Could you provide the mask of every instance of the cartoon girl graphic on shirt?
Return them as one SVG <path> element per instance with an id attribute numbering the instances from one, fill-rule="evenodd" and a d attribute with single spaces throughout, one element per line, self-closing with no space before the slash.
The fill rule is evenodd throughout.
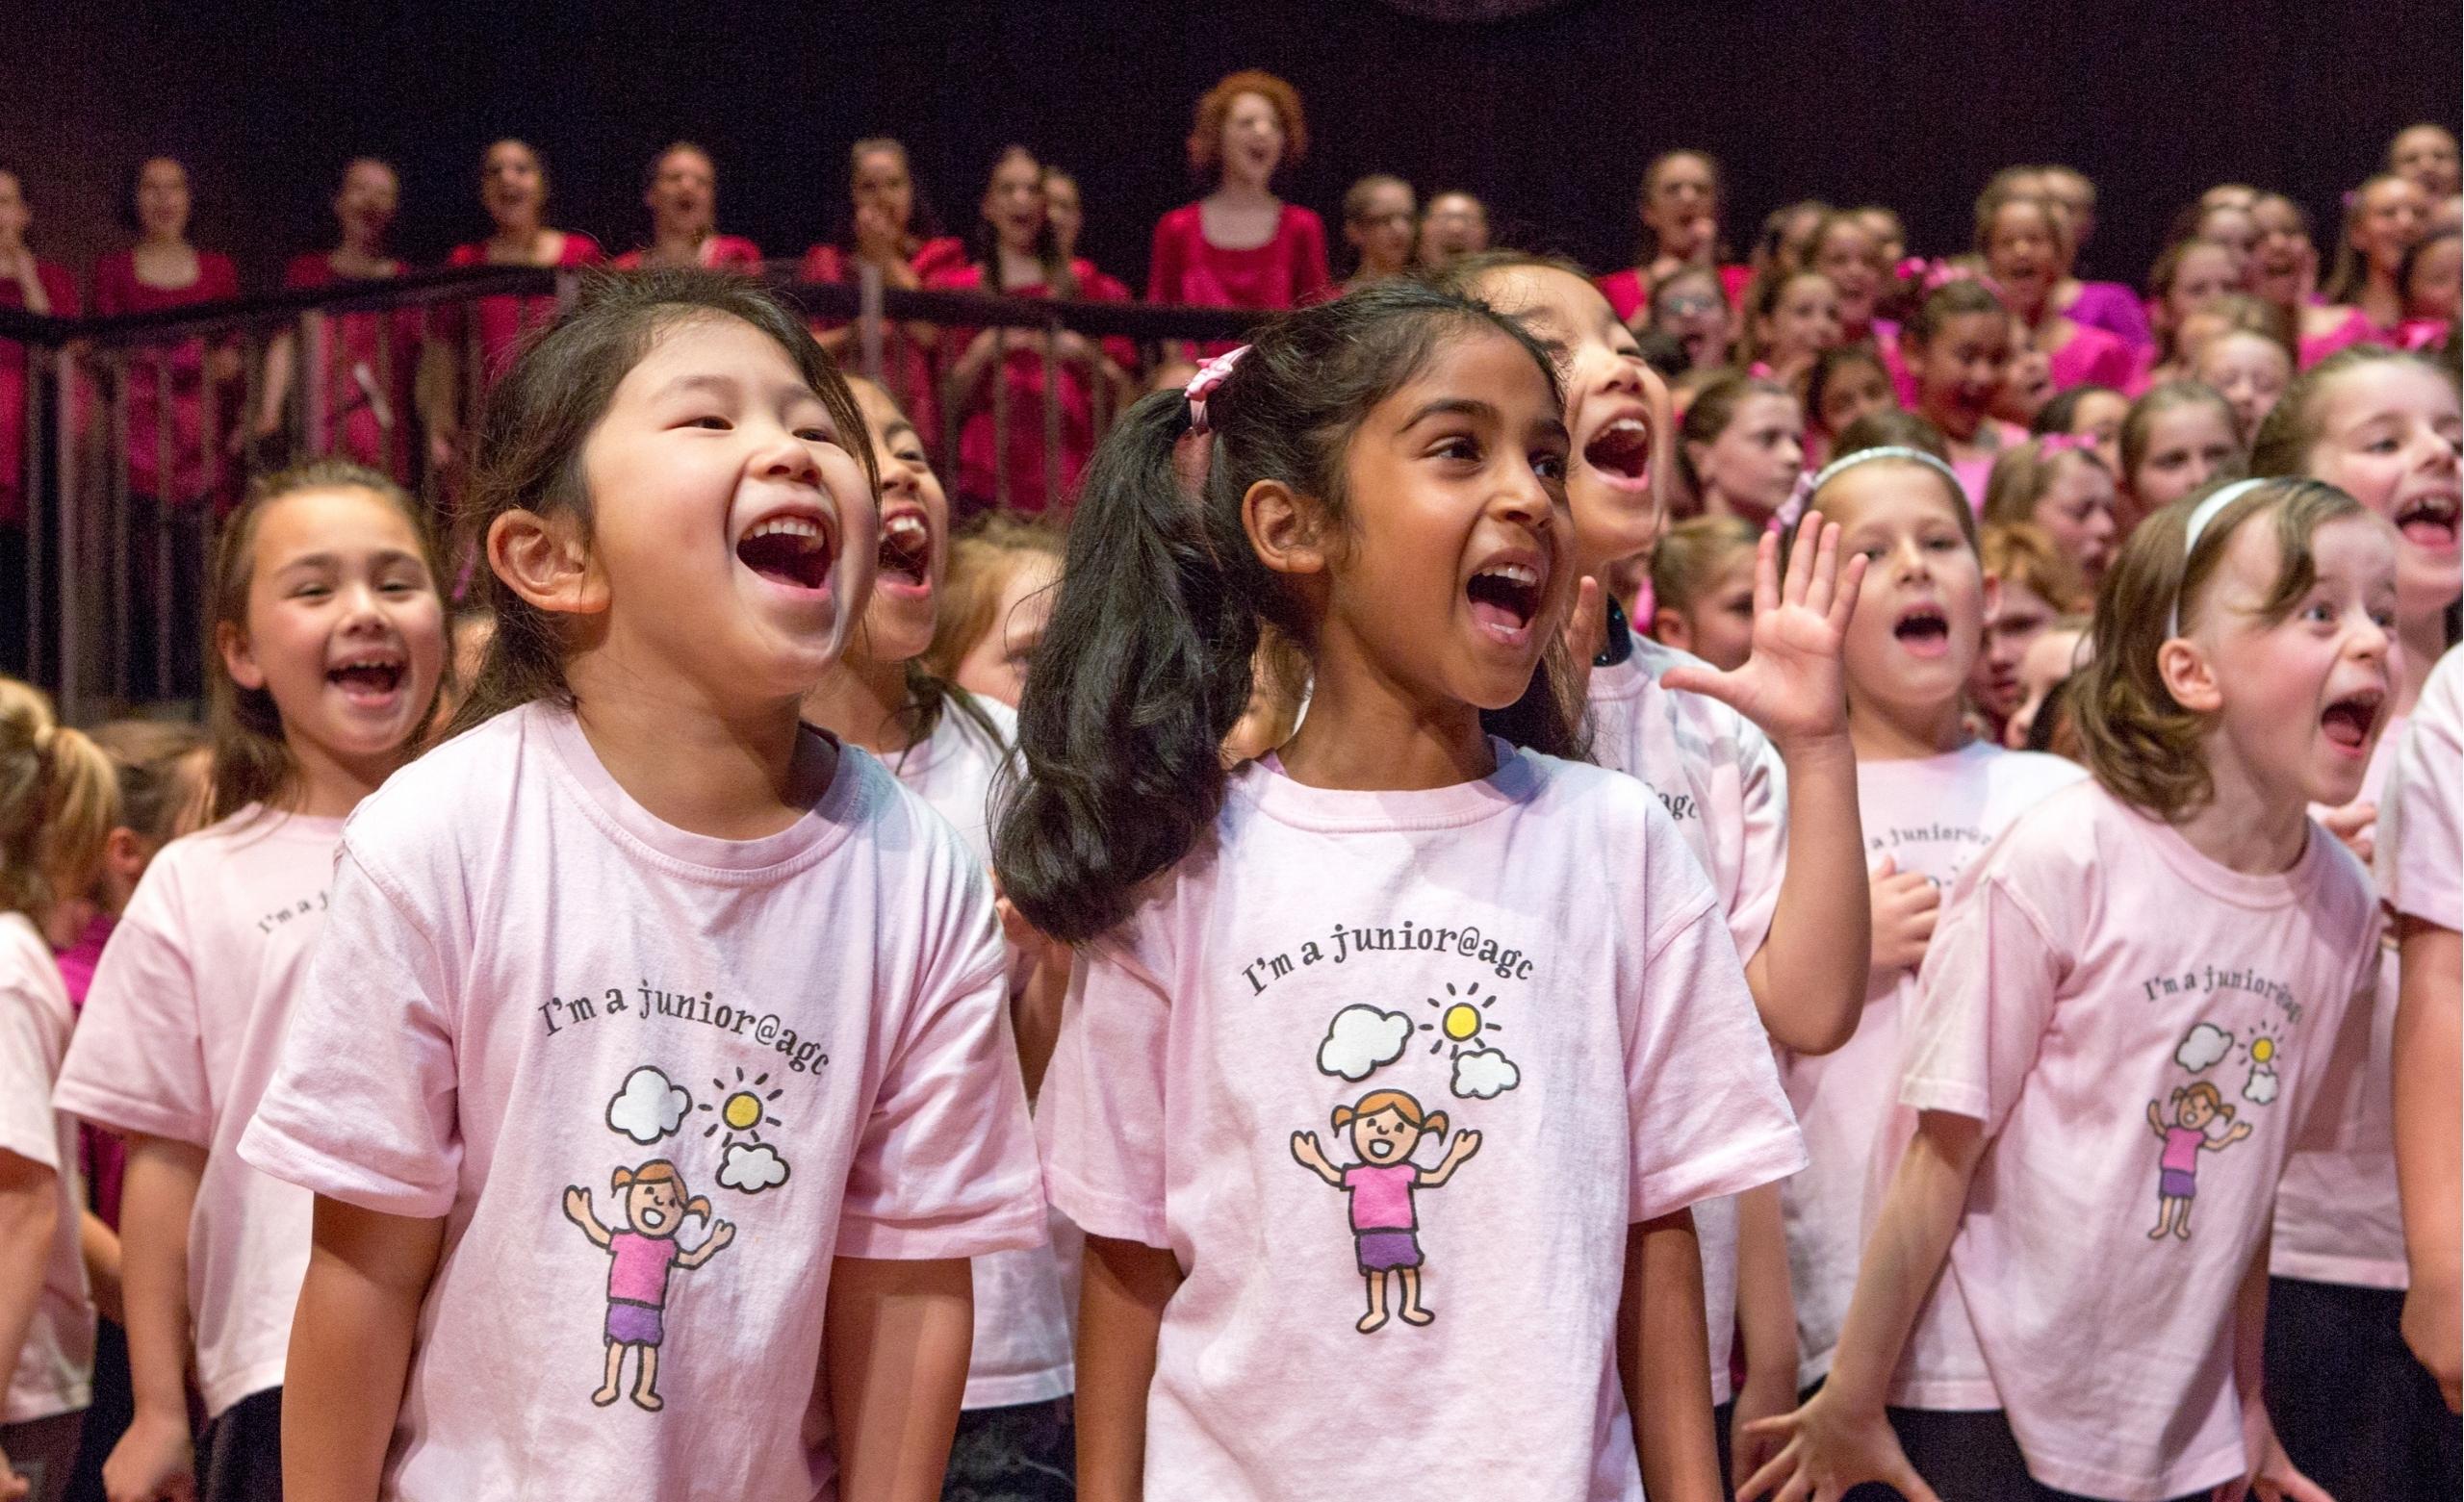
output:
<path id="1" fill-rule="evenodd" d="M 663 1312 L 670 1267 L 698 1268 L 732 1241 L 735 1227 L 723 1220 L 712 1220 L 707 1237 L 691 1252 L 680 1252 L 675 1237 L 687 1216 L 711 1217 L 711 1206 L 706 1198 L 691 1197 L 673 1163 L 660 1159 L 612 1173 L 612 1189 L 619 1195 L 626 1229 L 610 1231 L 596 1218 L 588 1190 L 568 1186 L 562 1201 L 563 1213 L 613 1258 L 607 1285 L 604 1382 L 591 1398 L 598 1407 L 614 1404 L 622 1393 L 621 1372 L 626 1350 L 638 1352 L 638 1373 L 630 1397 L 639 1408 L 655 1413 L 664 1406 L 655 1389 L 659 1347 L 664 1337 Z"/>
<path id="2" fill-rule="evenodd" d="M 1339 1131 L 1348 1126 L 1360 1164 L 1338 1168 L 1323 1155 L 1315 1133 L 1296 1132 L 1291 1141 L 1294 1158 L 1330 1185 L 1348 1192 L 1358 1267 L 1367 1284 L 1368 1311 L 1355 1327 L 1365 1335 L 1388 1323 L 1388 1274 L 1399 1273 L 1402 1293 L 1400 1316 L 1408 1325 L 1426 1326 L 1436 1316 L 1421 1305 L 1422 1250 L 1418 1240 L 1414 1189 L 1443 1185 L 1478 1150 L 1481 1135 L 1474 1130 L 1457 1133 L 1435 1169 L 1420 1167 L 1411 1160 L 1424 1134 L 1445 1139 L 1449 1121 L 1443 1112 L 1425 1113 L 1415 1098 L 1403 1091 L 1380 1089 L 1364 1096 L 1355 1106 L 1335 1107 L 1331 1123 Z"/>
<path id="3" fill-rule="evenodd" d="M 2208 1127 L 2218 1119 L 2232 1121 L 2235 1114 L 2213 1083 L 2198 1082 L 2173 1091 L 2170 1100 L 2175 1121 L 2168 1127 L 2158 1102 L 2149 1101 L 2146 1119 L 2163 1145 L 2160 1160 L 2158 1223 L 2147 1233 L 2149 1239 L 2162 1239 L 2169 1233 L 2185 1241 L 2191 1236 L 2190 1214 L 2195 1191 L 2198 1156 L 2201 1152 L 2218 1152 L 2248 1136 L 2254 1128 L 2247 1122 L 2236 1122 L 2220 1136 L 2210 1136 Z"/>

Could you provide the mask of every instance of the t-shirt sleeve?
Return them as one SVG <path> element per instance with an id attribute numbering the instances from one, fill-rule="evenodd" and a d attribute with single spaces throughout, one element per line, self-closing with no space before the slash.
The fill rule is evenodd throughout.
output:
<path id="1" fill-rule="evenodd" d="M 334 877 L 325 925 L 284 1032 L 271 1081 L 240 1145 L 242 1158 L 271 1176 L 363 1209 L 403 1216 L 439 1217 L 452 1208 L 463 1152 L 457 1122 L 458 1084 L 453 1045 L 454 979 L 426 936 L 441 925 L 421 923 L 414 903 L 361 858 L 346 840 Z"/>
<path id="2" fill-rule="evenodd" d="M 2464 657 L 2451 650 L 2437 670 L 2407 729 L 2381 810 L 2379 846 L 2382 882 L 2388 902 L 2399 913 L 2464 932 Z"/>
<path id="3" fill-rule="evenodd" d="M 898 1260 L 959 1258 L 1040 1244 L 1045 1235 L 1037 1159 L 1008 1014 L 1006 958 L 986 878 L 954 862 L 956 900 L 944 920 L 947 941 L 937 945 L 885 1068 L 848 1178 L 836 1250 L 842 1256 Z"/>
<path id="4" fill-rule="evenodd" d="M 1684 877 L 1698 890 L 1688 913 L 1645 956 L 1642 1002 L 1626 1026 L 1626 1071 L 1631 1138 L 1629 1218 L 1635 1223 L 1654 1219 L 1697 1203 L 1778 1181 L 1802 1169 L 1808 1159 L 1737 956 L 1707 881 L 1688 860 Z M 1673 827 L 1661 826 L 1671 846 L 1679 840 Z"/>
<path id="5" fill-rule="evenodd" d="M 2039 919 L 2002 880 L 1989 876 L 1954 889 L 1928 951 L 1909 1005 L 1899 1095 L 1902 1104 L 1919 1110 L 1939 1110 L 1976 1119 L 1993 1133 L 2013 1107 L 2050 1021 L 2066 960 Z"/>
<path id="6" fill-rule="evenodd" d="M 1728 926 L 1738 955 L 1749 958 L 1761 948 L 1773 919 L 1787 860 L 1786 773 L 1779 752 L 1758 728 L 1739 719 L 1737 742 L 1741 818 L 1738 878 L 1734 903 L 1728 914 Z"/>
<path id="7" fill-rule="evenodd" d="M 2381 946 L 2374 940 L 2365 946 L 2319 1085 L 2303 1107 L 2292 1144 L 2297 1151 L 2351 1151 L 2364 1145 L 2356 1139 L 2366 1116 L 2360 1108 L 2362 1092 L 2373 1087 L 2370 1065 L 2384 955 Z M 2384 1074 L 2378 1076 L 2376 1088 L 2387 1088 Z"/>
<path id="8" fill-rule="evenodd" d="M 1169 1245 L 1166 1209 L 1165 1074 L 1170 1007 L 1164 984 L 1142 963 L 1110 942 L 1083 947 L 1076 954 L 1057 1041 L 1039 1100 L 1038 1125 L 1044 1153 L 1047 1192 L 1053 1204 L 1089 1234 L 1159 1247 Z"/>
<path id="9" fill-rule="evenodd" d="M 58 1108 L 108 1129 L 210 1147 L 214 1124 L 212 1094 L 207 1073 L 195 975 L 181 921 L 178 873 L 161 862 L 141 884 L 103 951 L 53 1099 Z"/>
<path id="10" fill-rule="evenodd" d="M 57 1123 L 51 1102 L 52 1084 L 48 1031 L 41 1010 L 42 1001 L 21 984 L 0 978 L 0 1150 L 57 1173 L 64 1168 L 60 1159 Z"/>

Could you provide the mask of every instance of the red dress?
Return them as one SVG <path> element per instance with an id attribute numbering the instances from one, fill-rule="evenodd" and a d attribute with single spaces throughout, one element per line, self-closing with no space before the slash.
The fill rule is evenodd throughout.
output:
<path id="1" fill-rule="evenodd" d="M 1061 413 L 1058 500 L 1048 493 L 1046 484 L 1043 339 L 1032 330 L 1016 330 L 998 373 L 1007 390 L 1006 448 L 996 444 L 996 417 L 988 371 L 976 390 L 962 397 L 964 417 L 960 438 L 958 494 L 972 503 L 992 504 L 1000 500 L 1001 476 L 1007 473 L 1007 508 L 1033 514 L 1069 503 L 1094 444 L 1092 381 L 1100 378 L 1083 363 L 1056 363 L 1058 403 Z M 1082 259 L 1070 263 L 1079 285 L 1078 301 L 1128 302 L 1127 290 Z M 983 267 L 969 264 L 937 273 L 928 285 L 935 291 L 980 292 L 984 286 Z M 941 332 L 942 369 L 953 367 L 981 331 L 954 326 Z M 1124 339 L 1106 339 L 1102 350 L 1124 369 L 1135 364 L 1136 347 Z M 1008 287 L 1006 296 L 1043 299 L 1052 295 L 1046 284 Z"/>
<path id="2" fill-rule="evenodd" d="M 940 453 L 942 439 L 932 352 L 911 341 L 904 325 L 892 319 L 884 326 L 883 381 L 933 454 Z M 808 283 L 842 284 L 854 278 L 854 259 L 838 244 L 824 242 L 811 245 L 801 263 L 798 280 Z M 909 264 L 920 287 L 941 273 L 965 265 L 965 248 L 956 237 L 940 237 L 923 243 Z M 815 319 L 810 326 L 817 337 L 845 326 L 837 320 Z M 843 369 L 856 369 L 861 356 L 852 348 L 840 357 Z"/>
<path id="3" fill-rule="evenodd" d="M 218 442 L 229 430 L 218 409 L 215 445 L 208 445 L 204 431 L 206 340 L 192 337 L 172 344 L 136 345 L 130 352 L 127 402 L 127 476 L 131 495 L 153 496 L 179 505 L 193 505 L 227 486 L 232 466 L 224 462 Z M 237 297 L 239 290 L 234 264 L 223 254 L 197 251 L 197 278 L 182 288 L 159 288 L 139 281 L 132 252 L 122 250 L 98 262 L 94 274 L 95 313 L 105 316 L 159 311 Z M 166 456 L 171 472 L 163 473 Z"/>
<path id="4" fill-rule="evenodd" d="M 699 265 L 706 268 L 739 267 L 758 270 L 763 259 L 757 245 L 744 237 L 713 234 L 703 242 L 700 247 Z M 642 268 L 647 251 L 637 248 L 617 256 L 611 264 L 616 269 L 634 270 Z"/>
<path id="5" fill-rule="evenodd" d="M 295 382 L 321 379 L 325 431 L 312 445 L 320 451 L 349 458 L 406 482 L 411 472 L 411 422 L 422 329 L 421 310 L 406 307 L 390 312 L 369 311 L 333 315 L 324 320 L 321 371 L 309 375 L 311 352 L 303 346 L 295 356 Z M 286 289 L 321 289 L 374 279 L 347 278 L 336 271 L 326 254 L 307 254 L 294 258 L 285 268 Z"/>
<path id="6" fill-rule="evenodd" d="M 519 296 L 498 295 L 475 299 L 475 331 L 482 366 L 482 385 L 490 385 L 508 364 L 524 333 L 553 319 L 558 300 L 552 295 Z M 600 243 L 584 233 L 566 231 L 556 268 L 572 268 L 600 265 L 605 259 Z M 456 267 L 490 266 L 485 242 L 460 244 L 451 251 L 447 265 Z M 444 336 L 457 341 L 466 338 L 462 305 L 448 304 L 438 316 L 438 325 Z"/>
<path id="7" fill-rule="evenodd" d="M 0 525 L 21 526 L 29 515 L 23 488 L 27 427 L 27 351 L 15 342 L 0 341 Z M 36 271 L 55 317 L 75 317 L 81 311 L 74 278 L 64 266 L 38 260 Z M 0 281 L 0 307 L 21 311 L 25 306 L 24 291 L 13 276 Z M 21 580 L 0 581 L 0 588 L 23 588 Z"/>
<path id="8" fill-rule="evenodd" d="M 1289 204 L 1282 204 L 1274 235 L 1259 247 L 1228 250 L 1205 241 L 1200 204 L 1191 203 L 1170 211 L 1159 220 L 1153 236 L 1147 301 L 1158 304 L 1217 308 L 1281 310 L 1299 306 L 1329 284 L 1324 229 L 1320 217 L 1311 211 Z"/>

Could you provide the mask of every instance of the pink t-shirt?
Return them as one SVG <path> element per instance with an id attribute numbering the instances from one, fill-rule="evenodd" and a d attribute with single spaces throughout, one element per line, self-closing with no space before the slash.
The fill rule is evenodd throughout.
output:
<path id="1" fill-rule="evenodd" d="M 2270 1269 L 2274 1276 L 2382 1289 L 2403 1289 L 2409 1282 L 2395 1165 L 2392 1048 L 2400 980 L 2391 946 L 2384 955 L 2372 1004 L 2371 1047 L 2362 1087 L 2348 1094 L 2333 1145 L 2295 1152 L 2287 1161 L 2278 1190 Z M 2383 727 L 2367 769 L 2359 802 L 2380 802 L 2408 721 L 2399 717 Z M 2382 942 L 2392 941 L 2392 930 L 2382 922 Z"/>
<path id="2" fill-rule="evenodd" d="M 362 803 L 346 828 L 325 935 L 289 1014 L 273 1079 L 241 1145 L 244 1158 L 272 1175 L 364 1209 L 447 1222 L 385 1472 L 384 1493 L 410 1500 L 636 1495 L 824 1499 L 834 1494 L 821 1339 L 834 1258 L 953 1259 L 1039 1242 L 1043 1232 L 1031 1140 L 1004 1010 L 1003 956 L 986 878 L 961 840 L 868 755 L 849 748 L 808 814 L 780 833 L 740 843 L 683 832 L 643 810 L 607 774 L 569 711 L 533 702 L 421 756 Z M 655 1311 L 606 1299 L 610 1233 L 671 1235 L 697 1262 Z M 643 1345 L 656 1345 L 657 1412 L 633 1397 Z M 595 1404 L 611 1342 L 625 1345 L 625 1391 Z"/>
<path id="3" fill-rule="evenodd" d="M 1343 1184 L 1349 1196 L 1349 1220 L 1354 1231 L 1390 1229 L 1411 1230 L 1417 1227 L 1412 1193 L 1421 1177 L 1421 1170 L 1410 1165 L 1381 1167 L 1363 1163 L 1343 1170 Z"/>
<path id="4" fill-rule="evenodd" d="M 1631 778 L 1495 744 L 1500 767 L 1489 778 L 1425 792 L 1358 792 L 1311 788 L 1253 761 L 1235 773 L 1210 838 L 1153 884 L 1121 930 L 1082 950 L 1039 1117 L 1051 1198 L 1089 1233 L 1170 1249 L 1187 1277 L 1165 1309 L 1147 1411 L 1145 1490 L 1150 1502 L 1386 1495 L 1405 1477 L 1417 1496 L 1637 1499 L 1642 1492 L 1613 1352 L 1628 1226 L 1785 1176 L 1803 1158 L 1717 900 L 1655 798 Z M 1386 1186 L 1417 1200 L 1416 1228 L 1351 1229 L 1380 1190 L 1343 1179 L 1363 1164 L 1400 1170 Z M 1371 1286 L 1383 1290 L 1389 1319 L 1363 1333 Z M 1404 1292 L 1416 1289 L 1429 1320 L 1406 1318 Z"/>
<path id="5" fill-rule="evenodd" d="M 974 1259 L 974 1335 L 964 1404 L 969 1410 L 1047 1401 L 1074 1390 L 1074 1356 L 1068 1295 L 1075 1286 L 1081 1238 L 1063 1217 L 1053 1214 L 1050 1246 L 992 1253 Z M 993 739 L 956 704 L 946 704 L 931 736 L 887 762 L 899 780 L 955 827 L 985 870 L 991 869 L 989 809 L 997 774 L 1016 736 L 1015 712 L 996 700 L 976 697 L 971 700 L 993 727 Z M 1013 955 L 1013 982 L 1025 979 Z"/>
<path id="6" fill-rule="evenodd" d="M 1699 659 L 1633 632 L 1627 661 L 1592 672 L 1589 695 L 1595 757 L 1602 766 L 1640 778 L 1653 788 L 1711 882 L 1741 961 L 1759 950 L 1776 905 L 1786 852 L 1784 766 L 1760 729 L 1716 700 L 1662 689 L 1658 678 L 1673 666 L 1700 664 Z M 1724 1404 L 1731 1396 L 1736 1290 L 1736 1206 L 1725 1198 L 1695 1207 L 1703 1260 L 1713 1401 Z"/>
<path id="7" fill-rule="evenodd" d="M 2021 816 L 1965 874 L 1946 905 L 1909 1010 L 1902 1104 L 1977 1118 L 1989 1137 L 1926 1319 L 1954 1300 L 1969 1319 L 1989 1382 L 1970 1401 L 1917 1406 L 2003 1408 L 2036 1481 L 2064 1490 L 2131 1502 L 2200 1491 L 2245 1473 L 2240 1407 L 2233 1377 L 2237 1292 L 2267 1233 L 2277 1175 L 2295 1139 L 2332 1131 L 2337 1094 L 2357 1082 L 2377 959 L 2375 895 L 2356 859 L 2315 826 L 2299 861 L 2280 876 L 2241 875 L 2204 858 L 2179 834 L 2087 781 L 2054 794 Z M 2210 1119 L 2193 1201 L 2176 1203 L 2168 1132 L 2201 1103 L 2233 1110 Z"/>
<path id="8" fill-rule="evenodd" d="M 1800 1351 L 1800 1387 L 1809 1386 L 1829 1373 L 1874 1208 L 1868 1189 L 1877 1173 L 1876 1153 L 1895 1101 L 1903 1015 L 1916 977 L 1903 970 L 1871 980 L 1856 1032 L 1842 1048 L 1821 1056 L 1784 1056 L 1783 1076 L 1806 1140 L 1810 1166 L 1784 1185 L 1784 1201 Z M 1869 864 L 1889 857 L 1898 872 L 1921 875 L 1947 893 L 1963 870 L 2025 809 L 2087 775 L 2077 764 L 2054 756 L 2011 751 L 1980 740 L 1956 752 L 1924 758 L 1859 763 L 1859 805 Z M 1890 1164 L 1878 1167 L 1886 1182 Z"/>
<path id="9" fill-rule="evenodd" d="M 30 1324 L 13 1370 L 1 1374 L 0 1423 L 14 1424 L 84 1410 L 90 1401 L 96 1326 L 80 1249 L 83 1198 L 77 1164 L 75 1121 L 50 1105 L 51 1090 L 72 1031 L 72 1008 L 45 941 L 30 921 L 15 911 L 0 912 L 0 1152 L 53 1172 L 58 1217 Z"/>
<path id="10" fill-rule="evenodd" d="M 2435 668 L 2410 720 L 2380 804 L 2376 851 L 2382 887 L 2389 904 L 2398 912 L 2464 932 L 2464 651 L 2450 649 Z"/>
<path id="11" fill-rule="evenodd" d="M 295 1307 L 308 1260 L 312 1196 L 242 1162 L 237 1146 L 274 1066 L 280 1029 L 257 1024 L 287 1011 L 304 980 L 324 914 L 343 821 L 274 813 L 253 805 L 208 829 L 167 845 L 148 868 L 105 953 L 54 1099 L 58 1107 L 104 1129 L 192 1143 L 208 1153 L 190 1226 L 187 1275 L 197 1378 L 209 1416 L 282 1382 Z"/>
<path id="12" fill-rule="evenodd" d="M 2139 375 L 2139 359 L 2132 345 L 2112 332 L 2086 322 L 2075 322 L 2072 336 L 2049 357 L 2050 379 L 2056 392 L 2086 384 L 2104 385 L 2126 393 L 2136 389 Z"/>
<path id="13" fill-rule="evenodd" d="M 632 1232 L 612 1233 L 608 1249 L 611 1260 L 607 1286 L 608 1298 L 655 1307 L 665 1306 L 669 1270 L 680 1252 L 674 1236 L 651 1236 Z"/>

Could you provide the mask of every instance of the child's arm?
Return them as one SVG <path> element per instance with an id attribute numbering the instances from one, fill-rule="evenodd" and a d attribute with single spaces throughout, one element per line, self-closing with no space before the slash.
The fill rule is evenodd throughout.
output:
<path id="1" fill-rule="evenodd" d="M 1719 1476 L 1707 1380 L 1708 1357 L 1700 1248 L 1690 1209 L 1681 1209 L 1664 1217 L 1629 1226 L 1618 1324 L 1618 1360 L 1646 1493 L 1658 1499 L 1716 1499 L 1719 1495 Z"/>
<path id="2" fill-rule="evenodd" d="M 390 1440 L 401 1405 L 420 1311 L 436 1268 L 445 1228 L 445 1219 L 403 1217 L 364 1209 L 320 1194 L 315 1203 L 312 1247 L 289 1346 L 282 1413 L 284 1492 L 291 1502 L 371 1502 L 377 1494 Z"/>
<path id="3" fill-rule="evenodd" d="M 1764 1027 L 1775 1041 L 1800 1054 L 1818 1055 L 1839 1048 L 1853 1033 L 1862 1006 L 1870 962 L 1871 918 L 1854 754 L 1847 733 L 1841 646 L 1867 563 L 1861 556 L 1837 565 L 1838 527 L 1809 512 L 1793 545 L 1784 588 L 1779 575 L 1776 534 L 1765 534 L 1758 556 L 1752 658 L 1729 674 L 1704 668 L 1673 668 L 1660 679 L 1667 688 L 1703 694 L 1728 704 L 1766 731 L 1787 772 L 1788 854 L 1768 933 L 1745 969 Z"/>
<path id="4" fill-rule="evenodd" d="M 2265 1404 L 2263 1378 L 2271 1240 L 2263 1235 L 2236 1294 L 2234 1376 L 2242 1410 L 2246 1463 L 2245 1486 L 2250 1494 L 2289 1502 L 2335 1502 L 2334 1498 L 2296 1467 L 2277 1438 Z"/>
<path id="5" fill-rule="evenodd" d="M 2396 1153 L 2410 1280 L 2401 1321 L 2406 1342 L 2438 1382 L 2450 1410 L 2459 1408 L 2459 1378 L 2464 1378 L 2464 1088 L 2459 1088 L 2459 1056 L 2464 1049 L 2464 938 L 2457 931 L 2407 916 L 2400 919 L 2400 991 L 2393 1037 Z"/>
<path id="6" fill-rule="evenodd" d="M 2160 1103 L 2151 1100 L 2148 1105 L 2147 1119 L 2152 1131 L 2158 1138 L 2162 1139 L 2166 1134 L 2167 1129 L 2162 1117 Z"/>
<path id="7" fill-rule="evenodd" d="M 192 1143 L 153 1136 L 132 1136 L 130 1140 L 121 1200 L 125 1319 L 134 1405 L 133 1420 L 106 1460 L 103 1476 L 112 1496 L 154 1497 L 192 1474 L 193 1457 L 186 1382 L 192 1337 L 188 1271 L 191 1218 L 208 1154 Z"/>
<path id="8" fill-rule="evenodd" d="M 118 1235 L 91 1210 L 81 1211 L 80 1252 L 95 1309 L 104 1319 L 125 1326 L 122 1246 Z"/>
<path id="9" fill-rule="evenodd" d="M 612 1235 L 597 1219 L 588 1191 L 578 1186 L 569 1186 L 562 1198 L 562 1209 L 566 1217 L 583 1231 L 593 1244 L 603 1249 L 610 1248 Z"/>
<path id="10" fill-rule="evenodd" d="M 825 1315 L 825 1360 L 838 1475 L 838 1495 L 845 1502 L 937 1502 L 961 1407 L 971 1346 L 972 1301 L 970 1265 L 964 1258 L 909 1260 L 840 1257 L 834 1261 Z"/>
<path id="11" fill-rule="evenodd" d="M 1748 1425 L 1791 1412 L 1796 1405 L 1800 1353 L 1787 1252 L 1781 1185 L 1775 1183 L 1747 1191 L 1737 1198 L 1737 1309 L 1745 1374 L 1735 1397 L 1730 1435 L 1718 1438 L 1731 1446 L 1732 1476 L 1748 1476 L 1779 1452 L 1776 1443 L 1747 1434 Z"/>
<path id="12" fill-rule="evenodd" d="M 1418 1182 L 1420 1185 L 1432 1188 L 1443 1185 L 1450 1180 L 1457 1168 L 1476 1154 L 1481 1142 L 1481 1134 L 1476 1131 L 1466 1131 L 1457 1133 L 1435 1170 L 1421 1170 Z"/>
<path id="13" fill-rule="evenodd" d="M 1077 1437 L 1077 1483 L 1081 1502 L 1138 1502 L 1142 1497 L 1147 1399 L 1154 1373 L 1161 1316 L 1184 1277 L 1171 1252 L 1141 1243 L 1090 1235 L 1086 1239 L 1077 1354 L 1077 1388 L 1074 1404 Z"/>
<path id="14" fill-rule="evenodd" d="M 58 1228 L 59 1203 L 58 1174 L 50 1166 L 0 1149 L 0 1387 L 15 1367 L 40 1298 L 46 1265 Z M 25 1494 L 4 1453 L 0 1453 L 0 1498 Z"/>
<path id="15" fill-rule="evenodd" d="M 1332 1187 L 1341 1188 L 1344 1184 L 1343 1174 L 1327 1160 L 1314 1132 L 1296 1132 L 1292 1134 L 1292 1155 L 1297 1162 L 1309 1169 Z"/>
<path id="16" fill-rule="evenodd" d="M 1785 1441 L 1778 1459 L 1739 1485 L 1741 1498 L 1771 1494 L 1789 1485 L 1834 1496 L 1859 1481 L 1880 1481 L 1900 1490 L 1911 1502 L 1939 1502 L 1907 1460 L 1884 1413 L 1888 1386 L 1913 1325 L 1942 1268 L 1987 1141 L 1981 1122 L 1946 1112 L 1923 1111 L 1913 1139 L 1897 1166 L 1866 1246 L 1832 1371 L 1822 1389 L 1795 1413 L 1757 1426 L 1759 1432 Z"/>
<path id="17" fill-rule="evenodd" d="M 688 1269 L 697 1268 L 705 1263 L 732 1241 L 735 1229 L 732 1224 L 725 1221 L 717 1221 L 713 1225 L 709 1235 L 693 1251 L 680 1255 L 677 1265 Z"/>

